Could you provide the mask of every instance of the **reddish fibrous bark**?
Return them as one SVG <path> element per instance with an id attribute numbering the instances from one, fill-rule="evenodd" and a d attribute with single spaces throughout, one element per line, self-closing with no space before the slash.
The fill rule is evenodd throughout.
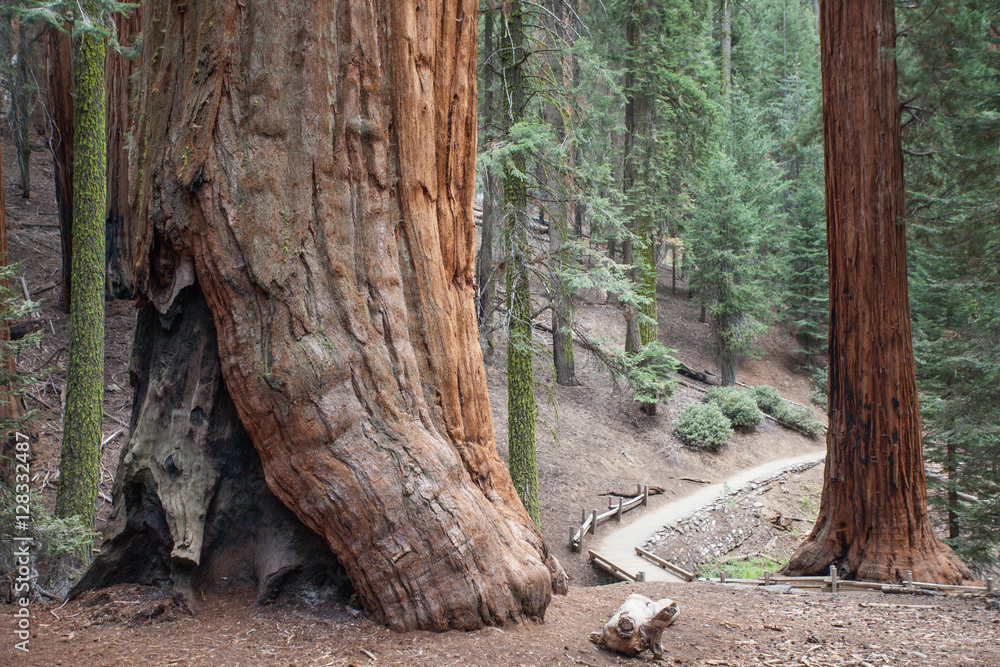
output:
<path id="1" fill-rule="evenodd" d="M 131 221 L 132 213 L 129 200 L 129 147 L 127 143 L 131 126 L 134 97 L 133 84 L 137 60 L 127 58 L 116 50 L 108 49 L 105 67 L 105 79 L 107 122 L 108 183 L 107 200 L 107 291 L 111 298 L 129 298 L 133 297 L 131 247 L 128 235 L 133 226 Z M 117 14 L 114 18 L 118 43 L 129 45 L 142 31 L 142 11 L 134 10 L 128 15 Z"/>
<path id="2" fill-rule="evenodd" d="M 471 628 L 543 616 L 554 587 L 550 570 L 559 571 L 519 500 L 496 449 L 474 310 L 474 225 L 472 210 L 476 137 L 475 83 L 477 2 L 470 0 L 426 4 L 413 1 L 289 3 L 215 1 L 185 4 L 154 0 L 144 5 L 150 29 L 144 45 L 132 173 L 136 225 L 132 245 L 137 289 L 163 313 L 185 284 L 200 283 L 215 321 L 223 376 L 239 415 L 260 454 L 269 489 L 331 546 L 368 610 L 395 629 Z"/>
<path id="3" fill-rule="evenodd" d="M 890 0 L 863 3 L 829 0 L 821 4 L 821 27 L 831 321 L 830 326 L 829 415 L 825 480 L 819 516 L 812 532 L 784 569 L 786 573 L 819 574 L 836 564 L 841 576 L 871 581 L 900 581 L 911 571 L 915 580 L 959 584 L 970 573 L 954 554 L 936 539 L 929 521 L 907 290 L 903 174 L 896 67 L 893 53 L 895 36 L 894 3 Z"/>
<path id="4" fill-rule="evenodd" d="M 73 201 L 72 174 L 74 134 L 73 129 L 73 97 L 72 44 L 68 32 L 50 28 L 47 35 L 46 68 L 48 79 L 47 91 L 48 111 L 50 118 L 50 145 L 53 157 L 55 189 L 59 220 L 62 266 L 60 301 L 61 308 L 68 313 L 70 302 L 72 241 L 72 211 Z"/>

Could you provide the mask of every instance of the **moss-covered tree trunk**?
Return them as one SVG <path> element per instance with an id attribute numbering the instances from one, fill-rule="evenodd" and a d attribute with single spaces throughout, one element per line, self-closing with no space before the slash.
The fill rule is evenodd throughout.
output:
<path id="1" fill-rule="evenodd" d="M 532 344 L 532 309 L 529 279 L 529 263 L 530 240 L 527 207 L 526 158 L 523 152 L 517 152 L 511 157 L 512 163 L 504 172 L 504 192 L 506 215 L 506 274 L 508 325 L 507 367 L 508 375 L 508 463 L 515 488 L 535 524 L 539 523 L 539 509 L 535 434 L 536 410 L 534 391 Z M 524 45 L 525 33 L 523 7 L 518 0 L 514 0 L 502 10 L 500 41 L 500 57 L 502 68 L 505 130 L 524 120 L 526 100 L 524 69 L 525 50 Z"/>
<path id="2" fill-rule="evenodd" d="M 65 312 L 69 312 L 72 275 L 73 165 L 73 94 L 72 41 L 68 32 L 49 28 L 46 41 L 47 81 L 47 103 L 50 122 L 50 137 L 49 142 L 53 159 L 53 173 L 60 231 L 61 253 L 61 288 L 59 294 L 59 305 Z"/>
<path id="3" fill-rule="evenodd" d="M 170 0 L 144 2 L 146 32 L 138 85 L 132 187 L 136 227 L 132 234 L 137 290 L 156 318 L 174 318 L 195 285 L 203 291 L 215 332 L 219 369 L 240 423 L 252 441 L 270 491 L 324 542 L 343 567 L 363 605 L 378 619 L 399 630 L 469 628 L 541 617 L 550 600 L 558 567 L 521 503 L 495 445 L 475 315 L 473 194 L 476 135 L 476 1 L 460 0 L 427 4 L 413 0 L 290 2 L 208 0 L 179 7 Z M 170 426 L 156 393 L 141 392 L 161 417 L 138 421 L 130 442 L 147 443 L 170 473 L 158 434 Z M 168 519 L 206 520 L 183 505 L 204 502 L 202 493 L 162 507 Z M 213 417 L 182 402 L 169 419 L 198 425 Z M 172 354 L 159 362 L 179 369 L 190 362 L 188 355 Z M 185 470 L 215 466 L 206 458 L 194 457 Z M 211 559 L 203 539 L 198 561 Z M 140 522 L 121 539 L 141 532 Z M 159 377 L 181 378 L 162 368 Z"/>
<path id="4" fill-rule="evenodd" d="M 92 525 L 99 477 L 102 430 L 104 307 L 104 283 L 106 188 L 106 155 L 104 77 L 105 48 L 103 37 L 87 33 L 75 38 L 74 79 L 73 243 L 70 330 L 63 437 L 60 459 L 60 477 L 55 509 L 58 517 L 81 516 L 86 526 Z M 96 15 L 96 2 L 84 2 L 83 10 Z"/>
<path id="5" fill-rule="evenodd" d="M 785 567 L 785 573 L 819 574 L 836 564 L 842 576 L 871 581 L 901 581 L 910 570 L 917 581 L 960 583 L 970 573 L 951 551 L 937 540 L 929 519 L 907 287 L 903 166 L 895 58 L 895 6 L 892 0 L 861 2 L 829 0 L 821 4 L 821 29 L 828 244 L 830 273 L 829 422 L 825 479 L 819 515 L 813 530 Z"/>

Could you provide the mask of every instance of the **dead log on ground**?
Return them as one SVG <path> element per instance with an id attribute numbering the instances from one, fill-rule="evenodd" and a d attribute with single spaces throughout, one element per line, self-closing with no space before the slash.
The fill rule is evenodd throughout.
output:
<path id="1" fill-rule="evenodd" d="M 631 594 L 605 625 L 600 633 L 591 633 L 590 639 L 601 648 L 611 650 L 633 657 L 648 649 L 652 651 L 654 658 L 658 660 L 662 658 L 663 650 L 661 642 L 663 630 L 671 625 L 679 615 L 679 609 L 676 603 L 669 599 L 654 600 L 638 594 Z"/>

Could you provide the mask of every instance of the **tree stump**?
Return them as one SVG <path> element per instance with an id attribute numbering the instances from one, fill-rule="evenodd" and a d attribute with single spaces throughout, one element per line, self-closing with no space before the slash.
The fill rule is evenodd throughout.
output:
<path id="1" fill-rule="evenodd" d="M 663 630 L 671 625 L 679 615 L 679 608 L 675 602 L 667 598 L 654 601 L 642 595 L 631 594 L 606 624 L 600 633 L 591 633 L 590 639 L 601 648 L 612 650 L 634 658 L 644 650 L 650 649 L 655 659 L 662 659 L 663 649 L 661 642 Z"/>

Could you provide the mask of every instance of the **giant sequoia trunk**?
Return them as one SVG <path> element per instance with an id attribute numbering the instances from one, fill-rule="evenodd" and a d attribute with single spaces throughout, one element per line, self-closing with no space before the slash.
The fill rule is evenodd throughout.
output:
<path id="1" fill-rule="evenodd" d="M 892 53 L 895 39 L 894 4 L 891 0 L 860 2 L 828 0 L 821 7 L 823 90 L 831 320 L 830 325 L 829 421 L 825 480 L 819 517 L 811 534 L 784 569 L 787 573 L 818 574 L 837 564 L 842 576 L 875 581 L 899 581 L 910 570 L 918 581 L 958 583 L 969 574 L 963 564 L 935 538 L 928 515 L 907 289 L 904 214 L 904 191 L 896 69 Z"/>
<path id="2" fill-rule="evenodd" d="M 476 1 L 463 0 L 426 4 L 414 0 L 287 2 L 217 0 L 179 5 L 168 0 L 144 2 L 146 25 L 158 26 L 145 36 L 133 148 L 133 204 L 138 214 L 132 240 L 137 289 L 156 312 L 168 317 L 188 286 L 201 286 L 214 324 L 221 373 L 239 419 L 259 455 L 268 487 L 336 556 L 367 609 L 395 629 L 468 628 L 543 615 L 551 596 L 556 565 L 521 504 L 495 446 L 474 309 L 472 206 L 475 146 Z M 162 420 L 138 421 L 131 442 L 155 441 Z M 197 424 L 206 417 L 185 404 L 178 418 Z M 193 537 L 174 561 L 192 563 Z M 167 515 L 199 518 L 200 514 L 162 505 Z M 203 538 L 198 562 L 208 556 Z"/>

